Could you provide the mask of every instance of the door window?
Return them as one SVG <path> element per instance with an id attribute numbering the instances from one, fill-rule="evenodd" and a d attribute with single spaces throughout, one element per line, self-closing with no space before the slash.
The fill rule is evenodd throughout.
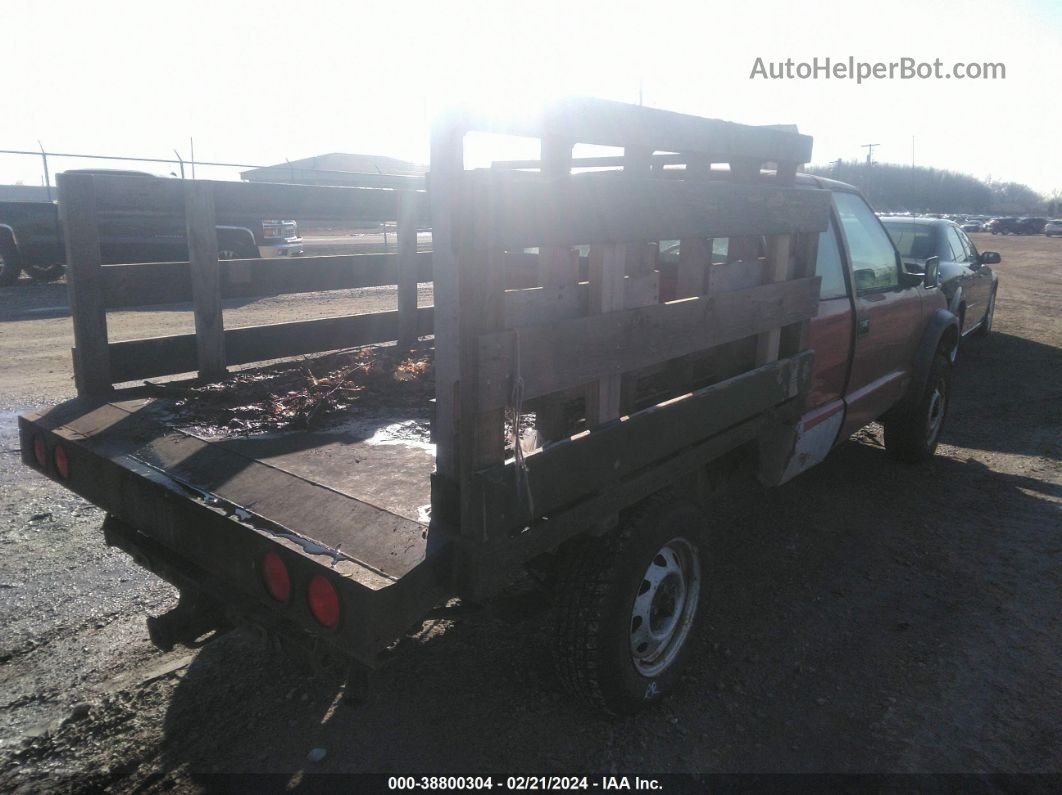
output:
<path id="1" fill-rule="evenodd" d="M 899 287 L 899 276 L 896 249 L 880 222 L 862 198 L 856 194 L 844 192 L 836 192 L 832 196 L 847 242 L 857 294 L 892 289 Z"/>
<path id="2" fill-rule="evenodd" d="M 955 255 L 954 261 L 959 262 L 970 262 L 972 258 L 969 246 L 965 239 L 965 235 L 955 227 L 947 226 L 947 234 L 950 245 Z"/>
<path id="3" fill-rule="evenodd" d="M 827 299 L 845 297 L 847 292 L 843 271 L 843 265 L 837 240 L 837 235 L 835 226 L 831 218 L 830 226 L 820 234 L 816 264 L 816 275 L 821 278 L 820 289 L 820 299 Z"/>

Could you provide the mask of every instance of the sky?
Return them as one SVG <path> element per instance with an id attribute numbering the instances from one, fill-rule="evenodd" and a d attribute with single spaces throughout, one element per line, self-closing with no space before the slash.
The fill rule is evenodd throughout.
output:
<path id="1" fill-rule="evenodd" d="M 1056 91 L 1062 50 L 1062 3 L 1051 0 L 936 2 L 772 2 L 621 2 L 464 2 L 357 2 L 240 2 L 185 0 L 181 3 L 0 0 L 0 73 L 5 75 L 5 100 L 0 122 L 0 148 L 90 153 L 188 159 L 193 139 L 196 159 L 266 165 L 331 152 L 374 153 L 427 163 L 431 120 L 448 106 L 463 105 L 499 111 L 528 108 L 557 96 L 593 96 L 751 124 L 793 124 L 814 137 L 814 163 L 865 158 L 864 144 L 875 143 L 874 160 L 950 169 L 982 178 L 1024 182 L 1045 195 L 1062 191 L 1062 99 Z M 757 57 L 768 63 L 834 60 L 890 63 L 908 57 L 920 62 L 1004 64 L 1006 79 L 845 80 L 752 78 Z M 0 154 L 0 183 L 43 184 L 40 158 Z M 199 177 L 236 178 L 235 170 L 199 169 Z M 535 155 L 515 147 L 491 151 L 499 157 Z M 52 170 L 97 164 L 52 159 Z M 144 169 L 165 174 L 178 167 L 159 164 Z"/>

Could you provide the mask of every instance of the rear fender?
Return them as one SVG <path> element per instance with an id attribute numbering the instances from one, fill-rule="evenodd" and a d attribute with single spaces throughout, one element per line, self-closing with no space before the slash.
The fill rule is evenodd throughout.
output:
<path id="1" fill-rule="evenodd" d="M 12 227 L 8 225 L 0 224 L 0 242 L 6 242 L 17 248 L 17 238 Z"/>
<path id="2" fill-rule="evenodd" d="M 910 384 L 906 395 L 899 409 L 905 409 L 922 394 L 925 388 L 934 359 L 938 351 L 943 351 L 950 361 L 954 361 L 959 337 L 959 326 L 956 314 L 946 309 L 938 308 L 930 317 L 924 330 L 912 364 L 912 372 Z"/>
<path id="3" fill-rule="evenodd" d="M 253 257 L 258 257 L 258 247 L 254 235 L 251 230 L 245 227 L 229 226 L 217 226 L 217 236 L 219 247 L 232 249 L 238 251 L 254 252 Z"/>

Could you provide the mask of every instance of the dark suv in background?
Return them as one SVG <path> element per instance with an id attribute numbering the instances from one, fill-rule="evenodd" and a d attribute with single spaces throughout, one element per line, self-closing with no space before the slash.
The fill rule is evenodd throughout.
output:
<path id="1" fill-rule="evenodd" d="M 1039 217 L 1022 217 L 1018 218 L 1009 217 L 990 220 L 983 229 L 994 234 L 1041 234 L 1048 219 Z"/>
<path id="2" fill-rule="evenodd" d="M 942 219 L 901 217 L 882 217 L 881 221 L 894 242 L 907 270 L 916 273 L 925 273 L 928 259 L 937 257 L 941 288 L 948 302 L 948 309 L 959 318 L 960 332 L 964 335 L 974 332 L 983 336 L 991 332 L 998 278 L 989 265 L 999 263 L 1002 257 L 996 252 L 979 252 L 974 244 L 956 223 Z"/>

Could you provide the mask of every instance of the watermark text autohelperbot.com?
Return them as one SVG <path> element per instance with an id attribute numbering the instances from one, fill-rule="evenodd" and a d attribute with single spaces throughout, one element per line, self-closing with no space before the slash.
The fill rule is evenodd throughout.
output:
<path id="1" fill-rule="evenodd" d="M 924 62 L 908 56 L 894 61 L 860 61 L 851 56 L 845 59 L 821 58 L 815 57 L 810 60 L 799 61 L 789 58 L 782 60 L 767 60 L 758 56 L 752 65 L 750 79 L 779 80 L 853 80 L 858 84 L 873 80 L 925 80 L 936 79 L 951 80 L 1006 80 L 1006 66 L 1002 63 L 974 62 L 960 62 L 946 65 L 940 58 Z"/>

